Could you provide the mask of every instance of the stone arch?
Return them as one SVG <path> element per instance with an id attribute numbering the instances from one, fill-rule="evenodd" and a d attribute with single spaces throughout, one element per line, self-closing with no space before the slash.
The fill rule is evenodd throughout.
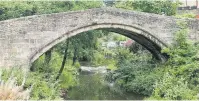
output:
<path id="1" fill-rule="evenodd" d="M 130 38 L 134 40 L 139 43 L 152 53 L 155 57 L 157 59 L 162 60 L 160 61 L 164 61 L 167 59 L 167 55 L 161 53 L 161 49 L 164 47 L 167 47 L 167 45 L 156 37 L 151 33 L 148 31 L 137 26 L 129 25 L 114 23 L 102 23 L 98 24 L 96 23 L 92 23 L 94 24 L 84 26 L 82 27 L 77 28 L 71 31 L 66 32 L 66 33 L 54 40 L 53 40 L 42 47 L 41 47 L 36 51 L 32 53 L 31 54 L 29 59 L 30 63 L 34 62 L 40 56 L 48 50 L 57 44 L 67 39 L 80 33 L 85 32 L 90 30 L 101 29 L 107 30 L 118 33 L 125 36 Z"/>
<path id="2" fill-rule="evenodd" d="M 199 20 L 195 19 L 177 19 L 173 17 L 166 16 L 148 13 L 138 12 L 113 8 L 94 8 L 96 9 L 91 9 L 79 11 L 65 12 L 51 14 L 37 15 L 32 16 L 0 21 L 0 57 L 0 67 L 20 67 L 27 66 L 47 50 L 51 47 L 69 37 L 77 34 L 78 33 L 83 32 L 94 29 L 104 29 L 116 32 L 124 35 L 133 39 L 137 41 L 148 49 L 157 59 L 164 60 L 163 58 L 167 57 L 167 55 L 161 54 L 160 50 L 164 47 L 172 45 L 173 41 L 174 34 L 180 27 L 175 23 L 182 20 L 186 21 L 190 30 L 189 39 L 195 41 L 199 40 L 199 35 L 198 26 Z"/>

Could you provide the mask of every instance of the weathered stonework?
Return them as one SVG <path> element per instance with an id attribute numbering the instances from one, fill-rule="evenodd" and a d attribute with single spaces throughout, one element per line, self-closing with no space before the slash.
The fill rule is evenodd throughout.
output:
<path id="1" fill-rule="evenodd" d="M 145 47 L 154 54 L 156 58 L 160 58 L 163 56 L 160 52 L 161 48 L 166 47 L 172 43 L 173 35 L 178 29 L 177 22 L 181 20 L 185 21 L 188 23 L 191 35 L 188 37 L 193 40 L 199 40 L 199 21 L 196 19 L 177 19 L 173 17 L 166 16 L 147 13 L 137 12 L 125 10 L 110 8 L 97 8 L 95 9 L 91 9 L 89 10 L 72 12 L 51 14 L 45 15 L 38 15 L 8 20 L 0 21 L 0 67 L 24 66 L 28 66 L 41 55 L 49 49 L 58 43 L 70 37 L 85 31 L 96 29 L 104 29 L 117 32 L 124 35 L 129 37 L 137 41 Z"/>

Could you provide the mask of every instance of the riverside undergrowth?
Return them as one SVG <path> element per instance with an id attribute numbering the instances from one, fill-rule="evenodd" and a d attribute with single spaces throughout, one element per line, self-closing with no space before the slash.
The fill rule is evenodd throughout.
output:
<path id="1" fill-rule="evenodd" d="M 170 58 L 169 58 L 167 62 L 163 63 L 159 63 L 154 61 L 146 55 L 150 54 L 145 54 L 140 55 L 136 53 L 124 52 L 121 54 L 119 59 L 118 57 L 117 70 L 111 72 L 107 77 L 109 81 L 113 81 L 122 89 L 129 92 L 133 92 L 146 95 L 149 97 L 145 99 L 172 100 L 195 100 L 199 89 L 199 72 L 198 74 L 199 69 L 198 52 L 199 48 L 197 44 L 193 44 L 190 40 L 187 39 L 188 29 L 185 23 L 179 22 L 179 31 L 176 32 L 173 45 L 169 47 L 162 50 L 162 52 L 168 54 Z M 144 57 L 141 60 L 140 57 Z M 144 51 L 140 53 L 145 53 Z"/>
<path id="2" fill-rule="evenodd" d="M 57 80 L 55 79 L 58 73 L 61 64 L 60 60 L 63 58 L 58 54 L 59 53 L 53 52 L 52 57 L 53 55 L 51 62 L 50 60 L 50 64 L 46 64 L 45 61 L 45 59 L 43 55 L 33 63 L 33 65 L 31 70 L 30 72 L 27 68 L 24 72 L 22 68 L 18 68 L 16 67 L 12 69 L 8 69 L 2 70 L 2 80 L 9 82 L 13 82 L 14 86 L 19 87 L 16 85 L 21 85 L 24 80 L 25 77 L 25 81 L 22 88 L 19 89 L 23 89 L 32 88 L 30 92 L 27 93 L 29 99 L 34 100 L 60 100 L 64 98 L 60 97 L 63 95 L 63 91 L 65 92 L 68 88 L 73 86 L 77 84 L 76 75 L 78 74 L 76 65 L 74 66 L 72 66 L 72 60 L 68 60 L 68 61 L 65 66 L 64 72 L 61 75 L 59 80 Z M 12 74 L 14 78 L 15 76 L 15 79 L 11 80 L 9 79 Z M 24 99 L 24 97 L 19 97 L 18 100 Z"/>
<path id="3" fill-rule="evenodd" d="M 197 95 L 199 88 L 198 89 L 199 83 L 199 75 L 198 70 L 199 72 L 199 65 L 198 56 L 199 50 L 198 52 L 199 47 L 197 44 L 193 44 L 190 40 L 187 39 L 188 31 L 187 25 L 183 22 L 179 22 L 179 24 L 180 30 L 175 33 L 175 43 L 173 43 L 173 46 L 163 49 L 162 52 L 167 53 L 170 57 L 166 63 L 161 66 L 166 69 L 165 70 L 165 71 L 162 79 L 156 82 L 154 91 L 150 99 L 157 99 L 176 100 L 195 100 L 197 99 Z"/>

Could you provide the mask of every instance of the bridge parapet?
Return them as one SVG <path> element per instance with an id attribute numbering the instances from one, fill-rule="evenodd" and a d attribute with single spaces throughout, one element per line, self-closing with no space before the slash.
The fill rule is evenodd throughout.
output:
<path id="1" fill-rule="evenodd" d="M 165 46 L 171 45 L 173 37 L 173 33 L 177 31 L 179 28 L 177 24 L 178 21 L 183 20 L 187 22 L 190 30 L 189 38 L 192 40 L 199 40 L 199 21 L 196 19 L 179 19 L 172 17 L 140 12 L 110 8 L 97 8 L 83 11 L 67 12 L 53 14 L 37 15 L 8 20 L 4 21 L 0 21 L 0 57 L 1 55 L 0 67 L 9 67 L 19 65 L 19 66 L 31 63 L 46 51 L 58 43 L 70 37 L 85 31 L 96 29 L 103 29 L 105 28 L 114 29 L 121 34 L 125 35 L 135 40 L 136 40 L 148 49 L 154 54 L 157 54 L 157 57 L 161 57 L 160 49 Z"/>

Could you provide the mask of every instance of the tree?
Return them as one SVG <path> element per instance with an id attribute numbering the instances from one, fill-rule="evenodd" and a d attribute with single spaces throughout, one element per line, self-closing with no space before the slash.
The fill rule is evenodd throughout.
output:
<path id="1" fill-rule="evenodd" d="M 70 39 L 66 40 L 66 45 L 63 59 L 62 64 L 60 68 L 59 72 L 56 78 L 56 80 L 58 80 L 63 71 L 66 61 L 68 53 L 69 44 L 69 40 Z"/>
<path id="2" fill-rule="evenodd" d="M 78 10 L 88 9 L 92 8 L 101 7 L 102 5 L 102 1 L 1 1 L 0 4 L 0 20 L 5 20 L 13 18 L 18 18 L 18 17 L 34 15 L 39 14 L 48 14 L 53 13 L 64 12 Z"/>
<path id="3" fill-rule="evenodd" d="M 51 59 L 52 50 L 51 49 L 46 52 L 45 53 L 45 63 L 48 65 Z"/>
<path id="4" fill-rule="evenodd" d="M 161 14 L 165 13 L 164 14 L 169 16 L 174 15 L 176 14 L 178 5 L 179 5 L 179 2 L 173 2 L 170 0 L 153 0 L 149 1 L 145 0 L 138 0 L 140 1 L 133 0 L 135 1 L 121 1 L 117 2 L 115 6 L 118 8 L 131 9 L 143 12 L 153 13 L 157 14 Z"/>

